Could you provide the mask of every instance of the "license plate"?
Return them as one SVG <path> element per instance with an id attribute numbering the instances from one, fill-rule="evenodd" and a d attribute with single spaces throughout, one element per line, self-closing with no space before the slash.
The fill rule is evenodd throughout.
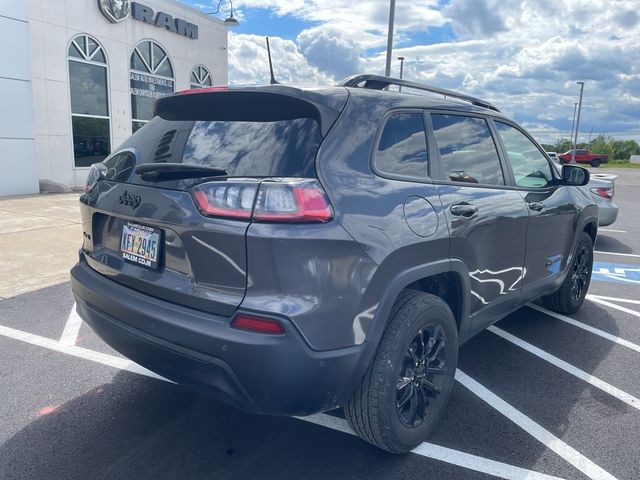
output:
<path id="1" fill-rule="evenodd" d="M 120 249 L 123 259 L 128 262 L 148 268 L 153 269 L 157 269 L 160 250 L 161 230 L 159 229 L 135 223 L 129 222 L 123 225 Z"/>

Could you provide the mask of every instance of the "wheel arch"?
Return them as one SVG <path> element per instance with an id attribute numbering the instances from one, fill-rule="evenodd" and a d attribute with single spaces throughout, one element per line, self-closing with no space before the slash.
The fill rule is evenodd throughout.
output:
<path id="1" fill-rule="evenodd" d="M 381 299 L 375 314 L 372 327 L 368 333 L 366 341 L 379 342 L 389 321 L 389 317 L 395 301 L 403 290 L 410 288 L 439 296 L 449 304 L 457 323 L 460 340 L 465 339 L 468 328 L 468 317 L 470 283 L 468 270 L 462 261 L 458 259 L 446 259 L 410 267 L 400 272 L 390 281 L 384 294 Z"/>
<path id="2" fill-rule="evenodd" d="M 458 295 L 459 306 L 456 310 L 452 309 L 458 328 L 459 346 L 471 337 L 471 331 L 468 312 L 469 306 L 470 286 L 469 273 L 464 263 L 458 259 L 445 259 L 406 268 L 395 275 L 388 283 L 387 287 L 378 304 L 371 327 L 367 333 L 362 354 L 349 382 L 345 395 L 350 395 L 355 387 L 359 384 L 374 357 L 386 328 L 389 323 L 391 311 L 396 300 L 403 290 L 425 284 L 430 279 L 439 278 L 437 279 L 447 278 L 453 281 Z"/>

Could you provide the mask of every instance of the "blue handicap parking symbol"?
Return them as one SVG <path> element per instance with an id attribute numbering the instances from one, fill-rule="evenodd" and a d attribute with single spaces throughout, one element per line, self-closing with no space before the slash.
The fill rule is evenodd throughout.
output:
<path id="1" fill-rule="evenodd" d="M 594 281 L 599 281 L 620 283 L 640 285 L 640 265 L 630 265 L 602 262 L 593 262 L 592 279 Z"/>

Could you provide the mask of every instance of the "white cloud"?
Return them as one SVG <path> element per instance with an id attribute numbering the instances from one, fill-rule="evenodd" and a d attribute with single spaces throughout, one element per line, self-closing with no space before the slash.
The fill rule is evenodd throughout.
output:
<path id="1" fill-rule="evenodd" d="M 229 71 L 230 85 L 244 85 L 268 84 L 270 79 L 268 58 L 264 36 L 229 33 Z M 334 79 L 310 64 L 298 48 L 295 42 L 277 37 L 270 37 L 270 44 L 275 76 L 278 82 L 300 85 L 329 85 L 334 83 Z"/>
<path id="2" fill-rule="evenodd" d="M 640 132 L 640 50 L 636 39 L 640 36 L 640 16 L 637 12 L 637 0 L 453 0 L 442 8 L 437 0 L 429 0 L 422 2 L 397 2 L 394 58 L 399 55 L 405 56 L 405 78 L 454 89 L 492 101 L 507 114 L 533 126 L 548 141 L 563 135 L 568 136 L 574 104 L 578 94 L 577 79 L 586 81 L 581 131 L 614 132 L 631 129 Z M 384 72 L 388 0 L 374 0 L 357 3 L 345 0 L 244 0 L 236 6 L 242 9 L 265 8 L 280 16 L 288 15 L 313 24 L 299 33 L 295 41 L 271 37 L 277 80 L 305 85 L 327 85 L 352 73 L 367 72 L 380 74 Z M 229 44 L 230 76 L 232 83 L 268 83 L 268 67 L 264 38 L 259 36 L 230 34 Z M 410 45 L 407 41 L 412 35 L 448 24 L 458 36 L 455 40 L 425 45 Z M 397 75 L 398 62 L 394 60 L 393 74 Z"/>

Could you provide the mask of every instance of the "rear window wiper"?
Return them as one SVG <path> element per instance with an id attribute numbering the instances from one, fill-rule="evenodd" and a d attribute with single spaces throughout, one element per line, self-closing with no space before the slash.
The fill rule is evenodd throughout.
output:
<path id="1" fill-rule="evenodd" d="M 134 169 L 134 173 L 141 176 L 144 181 L 157 181 L 186 179 L 203 177 L 226 176 L 227 174 L 226 170 L 212 167 L 201 166 L 189 164 L 177 163 L 152 163 L 139 165 Z"/>

